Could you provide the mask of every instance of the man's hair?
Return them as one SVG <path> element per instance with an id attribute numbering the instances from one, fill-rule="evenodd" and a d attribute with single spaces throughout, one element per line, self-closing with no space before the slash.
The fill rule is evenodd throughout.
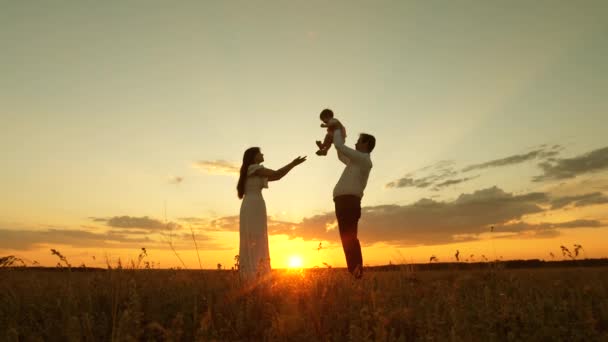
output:
<path id="1" fill-rule="evenodd" d="M 369 144 L 368 145 L 368 152 L 370 152 L 371 153 L 375 147 L 376 141 L 375 137 L 372 135 L 364 133 L 362 133 L 360 134 L 361 142 Z"/>
<path id="2" fill-rule="evenodd" d="M 320 114 L 320 118 L 328 117 L 329 118 L 333 118 L 334 114 L 332 110 L 330 109 L 323 109 Z"/>

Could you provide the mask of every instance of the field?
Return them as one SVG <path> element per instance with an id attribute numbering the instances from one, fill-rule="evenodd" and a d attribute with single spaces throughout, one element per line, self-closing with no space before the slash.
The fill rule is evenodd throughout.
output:
<path id="1" fill-rule="evenodd" d="M 369 270 L 361 281 L 354 281 L 344 269 L 316 269 L 299 271 L 275 270 L 271 278 L 257 284 L 242 283 L 234 271 L 142 270 L 113 269 L 108 270 L 0 268 L 0 341 L 211 341 L 281 340 L 286 341 L 603 341 L 608 341 L 608 267 L 573 267 L 506 269 L 497 264 L 489 264 L 485 267 L 470 270 L 452 269 L 418 271 L 406 265 L 390 271 Z"/>

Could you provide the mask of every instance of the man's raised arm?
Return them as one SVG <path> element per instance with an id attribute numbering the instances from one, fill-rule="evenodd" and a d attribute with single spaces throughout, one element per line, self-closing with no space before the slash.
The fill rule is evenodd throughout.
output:
<path id="1" fill-rule="evenodd" d="M 342 158 L 346 158 L 350 161 L 356 162 L 365 161 L 365 154 L 349 147 L 344 144 L 345 140 L 342 136 L 342 132 L 339 128 L 334 131 L 333 142 L 335 147 L 338 152 L 338 156 L 340 160 L 346 163 Z"/>
<path id="2" fill-rule="evenodd" d="M 340 150 L 336 149 L 338 159 L 343 163 L 347 165 L 350 161 Z M 344 144 L 344 139 L 341 135 L 341 132 L 340 135 L 337 137 L 339 138 L 341 143 Z M 335 130 L 334 133 L 334 144 L 335 146 L 336 132 L 339 130 Z"/>

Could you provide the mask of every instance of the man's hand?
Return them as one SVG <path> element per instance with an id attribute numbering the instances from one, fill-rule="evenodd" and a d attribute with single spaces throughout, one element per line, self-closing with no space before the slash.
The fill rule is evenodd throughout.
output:
<path id="1" fill-rule="evenodd" d="M 324 123 L 323 123 L 319 126 L 323 128 L 329 127 L 328 126 L 328 125 Z"/>

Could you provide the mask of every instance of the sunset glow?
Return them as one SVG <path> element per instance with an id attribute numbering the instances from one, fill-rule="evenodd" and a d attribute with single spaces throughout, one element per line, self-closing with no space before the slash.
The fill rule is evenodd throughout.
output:
<path id="1" fill-rule="evenodd" d="M 229 269 L 238 267 L 240 207 L 236 186 L 245 149 L 260 146 L 266 168 L 280 169 L 299 155 L 308 160 L 263 190 L 272 268 L 345 267 L 346 263 L 334 210 L 333 189 L 344 168 L 333 146 L 325 157 L 317 156 L 315 141 L 325 137 L 318 112 L 330 107 L 347 131 L 346 146 L 354 147 L 359 131 L 373 134 L 378 142 L 370 157 L 373 165 L 362 200 L 358 233 L 365 266 L 428 262 L 432 255 L 441 262 L 504 259 L 565 259 L 561 247 L 583 246 L 577 258 L 608 258 L 608 138 L 606 134 L 608 77 L 606 21 L 608 1 L 524 1 L 512 6 L 493 1 L 473 1 L 465 6 L 446 1 L 314 2 L 271 1 L 263 6 L 248 2 L 187 0 L 170 6 L 165 2 L 92 2 L 68 0 L 60 6 L 50 2 L 6 1 L 0 5 L 1 76 L 0 91 L 0 256 L 15 256 L 28 265 L 53 266 L 62 261 L 49 249 L 60 251 L 70 264 L 102 267 L 119 262 L 158 268 Z"/>
<path id="2" fill-rule="evenodd" d="M 289 268 L 302 268 L 303 264 L 303 261 L 301 257 L 299 256 L 293 256 L 289 257 L 289 261 L 288 264 Z"/>

